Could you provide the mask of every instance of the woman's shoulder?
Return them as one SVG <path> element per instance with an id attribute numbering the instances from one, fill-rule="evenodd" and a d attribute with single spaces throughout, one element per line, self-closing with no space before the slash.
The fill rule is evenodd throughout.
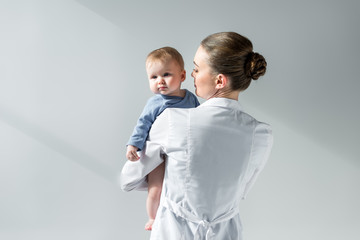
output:
<path id="1" fill-rule="evenodd" d="M 258 132 L 259 133 L 272 133 L 272 130 L 271 125 L 265 122 L 259 121 L 259 120 L 248 113 L 242 111 L 243 116 L 248 119 L 247 120 L 247 121 L 252 123 L 253 129 L 254 129 L 254 133 Z"/>
<path id="2" fill-rule="evenodd" d="M 190 111 L 195 109 L 197 108 L 167 108 L 160 114 L 162 115 L 166 115 L 167 117 L 171 117 L 171 120 L 176 120 L 179 116 L 180 118 L 183 117 L 188 116 Z"/>

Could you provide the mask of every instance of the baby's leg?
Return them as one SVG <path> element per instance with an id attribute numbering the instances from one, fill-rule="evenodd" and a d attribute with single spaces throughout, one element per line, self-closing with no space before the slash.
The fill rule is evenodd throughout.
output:
<path id="1" fill-rule="evenodd" d="M 165 166 L 165 162 L 161 164 L 151 172 L 148 175 L 148 195 L 146 205 L 147 211 L 149 218 L 149 219 L 145 226 L 145 230 L 150 230 L 152 229 L 152 225 L 155 219 L 156 213 L 160 202 L 160 198 L 162 187 L 163 180 L 164 176 Z"/>

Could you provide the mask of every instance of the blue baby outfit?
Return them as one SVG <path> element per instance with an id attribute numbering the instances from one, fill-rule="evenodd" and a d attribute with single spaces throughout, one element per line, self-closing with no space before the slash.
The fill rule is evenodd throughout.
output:
<path id="1" fill-rule="evenodd" d="M 166 108 L 193 108 L 199 106 L 200 104 L 197 98 L 194 94 L 189 91 L 185 89 L 186 91 L 185 97 L 171 96 L 157 94 L 149 99 L 146 104 L 141 115 L 140 116 L 127 145 L 131 145 L 136 146 L 139 150 L 143 149 L 145 143 L 150 129 L 157 116 L 161 114 Z"/>

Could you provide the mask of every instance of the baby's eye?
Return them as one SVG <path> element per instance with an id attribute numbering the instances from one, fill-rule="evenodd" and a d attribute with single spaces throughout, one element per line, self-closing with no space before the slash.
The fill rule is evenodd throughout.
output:
<path id="1" fill-rule="evenodd" d="M 198 71 L 198 70 L 194 68 L 193 70 L 196 74 Z"/>
<path id="2" fill-rule="evenodd" d="M 156 79 L 158 77 L 154 75 L 155 76 L 151 76 L 151 79 Z"/>
<path id="3" fill-rule="evenodd" d="M 171 74 L 170 73 L 166 73 L 165 72 L 164 77 L 171 76 Z"/>

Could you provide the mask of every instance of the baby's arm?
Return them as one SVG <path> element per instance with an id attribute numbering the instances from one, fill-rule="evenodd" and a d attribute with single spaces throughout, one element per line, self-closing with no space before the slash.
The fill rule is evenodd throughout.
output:
<path id="1" fill-rule="evenodd" d="M 138 148 L 134 146 L 130 145 L 127 146 L 127 151 L 126 156 L 128 160 L 132 161 L 136 161 L 140 159 L 140 158 L 137 153 Z"/>
<path id="2" fill-rule="evenodd" d="M 157 114 L 162 102 L 162 98 L 156 97 L 151 97 L 148 101 L 141 114 L 130 138 L 127 144 L 126 158 L 131 161 L 136 161 L 140 159 L 136 151 L 142 150 L 147 138 L 150 129 L 155 119 L 158 114 Z"/>

